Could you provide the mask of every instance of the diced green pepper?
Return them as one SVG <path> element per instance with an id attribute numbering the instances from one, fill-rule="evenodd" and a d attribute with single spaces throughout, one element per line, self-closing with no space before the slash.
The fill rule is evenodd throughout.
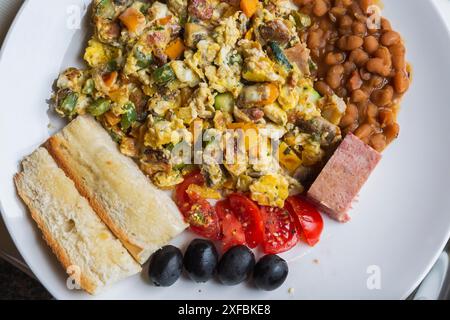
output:
<path id="1" fill-rule="evenodd" d="M 270 41 L 269 46 L 271 48 L 274 60 L 289 71 L 292 70 L 293 67 L 284 53 L 280 46 L 275 42 L 271 42 Z"/>
<path id="2" fill-rule="evenodd" d="M 95 88 L 95 84 L 93 79 L 88 79 L 85 83 L 84 87 L 83 85 L 82 93 L 88 95 L 92 95 L 94 92 Z"/>
<path id="3" fill-rule="evenodd" d="M 112 0 L 101 0 L 98 5 L 96 9 L 96 15 L 107 19 L 113 19 L 115 15 L 115 8 L 113 3 Z"/>
<path id="4" fill-rule="evenodd" d="M 122 114 L 121 123 L 122 130 L 128 130 L 137 119 L 137 113 L 134 104 L 130 102 L 126 104 L 123 108 L 125 112 L 126 113 Z"/>
<path id="5" fill-rule="evenodd" d="M 310 16 L 307 15 L 299 12 L 297 11 L 293 11 L 292 15 L 298 28 L 301 29 L 303 29 L 311 26 L 312 23 L 311 20 Z"/>
<path id="6" fill-rule="evenodd" d="M 77 104 L 78 100 L 79 97 L 77 93 L 71 92 L 66 95 L 62 101 L 62 103 L 57 107 L 58 111 L 67 116 L 72 116 L 75 112 L 75 108 Z"/>
<path id="7" fill-rule="evenodd" d="M 97 117 L 102 115 L 108 111 L 111 107 L 111 101 L 108 100 L 103 98 L 100 98 L 95 101 L 87 108 L 87 112 L 93 116 Z"/>
<path id="8" fill-rule="evenodd" d="M 140 9 L 140 11 L 143 15 L 147 15 L 148 13 L 149 7 L 150 9 L 150 4 L 148 3 L 143 3 Z"/>
<path id="9" fill-rule="evenodd" d="M 176 78 L 175 74 L 173 70 L 169 64 L 167 64 L 155 70 L 153 74 L 154 79 L 157 84 L 162 85 L 167 84 L 167 83 L 172 81 Z"/>
<path id="10" fill-rule="evenodd" d="M 233 111 L 233 110 L 235 103 L 233 95 L 230 93 L 220 93 L 222 94 L 218 94 L 215 98 L 215 109 L 218 110 L 228 113 L 234 112 Z"/>
<path id="11" fill-rule="evenodd" d="M 118 71 L 119 70 L 119 66 L 116 60 L 112 60 L 108 62 L 106 67 L 108 72 Z"/>
<path id="12" fill-rule="evenodd" d="M 139 50 L 137 48 L 134 53 L 134 56 L 137 60 L 136 64 L 139 68 L 144 69 L 148 68 L 151 64 L 153 60 L 152 54 L 146 55 Z"/>

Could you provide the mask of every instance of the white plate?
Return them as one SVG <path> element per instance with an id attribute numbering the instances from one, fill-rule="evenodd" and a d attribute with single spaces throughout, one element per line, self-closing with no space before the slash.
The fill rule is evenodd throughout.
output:
<path id="1" fill-rule="evenodd" d="M 385 14 L 405 38 L 408 50 L 408 58 L 414 67 L 414 82 L 404 101 L 400 118 L 401 136 L 385 153 L 383 160 L 368 182 L 352 212 L 353 220 L 344 226 L 325 218 L 326 227 L 322 241 L 313 249 L 301 245 L 283 256 L 289 261 L 290 274 L 284 286 L 275 292 L 260 292 L 248 285 L 225 287 L 213 282 L 201 286 L 183 278 L 173 288 L 162 289 L 149 286 L 144 276 L 135 276 L 114 286 L 96 298 L 113 299 L 125 298 L 148 299 L 291 299 L 338 298 L 399 299 L 407 297 L 431 267 L 443 248 L 450 233 L 450 138 L 449 129 L 450 109 L 448 100 L 450 77 L 450 40 L 448 32 L 432 1 L 416 0 L 385 0 Z M 19 161 L 47 139 L 50 133 L 55 131 L 54 118 L 50 130 L 46 99 L 50 97 L 52 84 L 59 72 L 70 65 L 80 65 L 81 50 L 85 43 L 88 18 L 84 19 L 81 30 L 71 28 L 71 14 L 79 8 L 85 13 L 90 0 L 28 0 L 22 9 L 11 30 L 3 48 L 0 64 L 1 109 L 0 114 L 0 208 L 11 235 L 25 260 L 39 279 L 57 299 L 80 299 L 93 298 L 83 293 L 67 290 L 66 276 L 43 241 L 16 193 L 12 179 L 19 168 Z M 188 236 L 183 234 L 175 243 L 182 245 Z"/>

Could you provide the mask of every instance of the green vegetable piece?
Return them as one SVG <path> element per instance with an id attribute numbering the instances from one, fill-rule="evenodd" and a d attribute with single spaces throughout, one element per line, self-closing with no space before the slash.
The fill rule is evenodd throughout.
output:
<path id="1" fill-rule="evenodd" d="M 98 5 L 96 9 L 96 15 L 107 19 L 113 19 L 115 15 L 116 14 L 114 5 L 112 1 L 113 0 L 101 0 Z"/>
<path id="2" fill-rule="evenodd" d="M 122 114 L 121 123 L 122 130 L 128 130 L 137 119 L 137 113 L 134 104 L 130 102 L 126 104 L 123 108 L 125 112 L 126 113 Z"/>
<path id="3" fill-rule="evenodd" d="M 84 87 L 83 85 L 82 93 L 88 95 L 92 95 L 94 93 L 95 87 L 94 80 L 92 79 L 88 79 L 85 83 Z"/>
<path id="4" fill-rule="evenodd" d="M 111 107 L 111 102 L 108 100 L 103 98 L 99 98 L 90 105 L 87 109 L 88 113 L 95 117 L 100 116 L 107 112 Z"/>
<path id="5" fill-rule="evenodd" d="M 233 110 L 235 103 L 233 95 L 230 93 L 220 93 L 222 94 L 218 94 L 215 98 L 215 109 L 218 110 L 228 113 L 234 112 L 233 111 Z"/>
<path id="6" fill-rule="evenodd" d="M 275 42 L 271 42 L 270 41 L 269 46 L 271 48 L 274 60 L 279 64 L 289 71 L 293 69 L 293 67 L 284 53 L 280 46 Z"/>
<path id="7" fill-rule="evenodd" d="M 310 27 L 312 23 L 310 16 L 307 15 L 296 11 L 295 10 L 292 14 L 293 17 L 297 26 L 300 29 L 302 29 Z"/>
<path id="8" fill-rule="evenodd" d="M 106 67 L 108 72 L 112 72 L 117 71 L 119 70 L 119 66 L 116 60 L 112 60 L 108 62 Z"/>
<path id="9" fill-rule="evenodd" d="M 147 15 L 148 13 L 149 7 L 150 9 L 150 4 L 148 3 L 143 3 L 140 9 L 140 11 L 143 15 Z"/>
<path id="10" fill-rule="evenodd" d="M 134 57 L 137 59 L 137 63 L 136 64 L 139 68 L 144 69 L 148 68 L 151 64 L 153 60 L 152 54 L 146 55 L 137 49 L 136 49 L 134 53 Z"/>
<path id="11" fill-rule="evenodd" d="M 58 107 L 58 111 L 59 111 L 64 114 L 64 115 L 69 116 L 73 115 L 75 112 L 75 108 L 77 104 L 79 96 L 75 93 L 73 92 L 69 92 L 64 98 L 62 102 Z"/>
<path id="12" fill-rule="evenodd" d="M 167 84 L 167 83 L 172 81 L 176 78 L 175 74 L 173 70 L 169 64 L 167 64 L 155 70 L 153 74 L 154 79 L 157 84 L 162 85 Z"/>

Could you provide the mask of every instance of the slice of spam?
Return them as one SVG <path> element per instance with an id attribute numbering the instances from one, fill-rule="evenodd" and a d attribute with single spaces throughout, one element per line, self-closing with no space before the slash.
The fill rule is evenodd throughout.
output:
<path id="1" fill-rule="evenodd" d="M 347 222 L 351 219 L 348 212 L 355 198 L 381 159 L 381 154 L 376 151 L 352 134 L 348 134 L 328 162 L 312 185 L 307 194 L 309 199 L 318 205 L 319 209 L 328 214 L 332 218 L 340 222 Z"/>

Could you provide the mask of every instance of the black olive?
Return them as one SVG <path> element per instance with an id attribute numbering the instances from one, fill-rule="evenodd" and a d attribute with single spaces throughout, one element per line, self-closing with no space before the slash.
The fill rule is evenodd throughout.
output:
<path id="1" fill-rule="evenodd" d="M 177 248 L 173 246 L 169 245 L 160 249 L 153 254 L 150 261 L 149 266 L 149 277 L 152 282 L 157 286 L 168 287 L 174 284 L 178 280 L 181 275 L 183 267 L 183 256 L 181 251 Z"/>
<path id="2" fill-rule="evenodd" d="M 218 276 L 222 284 L 231 286 L 236 285 L 246 280 L 250 277 L 252 271 L 255 265 L 255 257 L 252 251 L 247 247 L 243 245 L 239 246 L 236 246 L 227 251 L 220 260 L 218 268 Z"/>
<path id="3" fill-rule="evenodd" d="M 266 255 L 257 263 L 254 269 L 253 279 L 255 284 L 257 288 L 267 291 L 271 291 L 276 289 L 280 287 L 285 281 L 288 275 L 288 265 L 285 260 L 276 255 Z"/>
<path id="4" fill-rule="evenodd" d="M 214 244 L 210 241 L 202 239 L 194 239 L 190 244 L 186 251 L 184 258 L 184 266 L 190 278 L 196 282 L 206 282 L 212 278 L 216 269 L 218 261 L 218 254 Z"/>

